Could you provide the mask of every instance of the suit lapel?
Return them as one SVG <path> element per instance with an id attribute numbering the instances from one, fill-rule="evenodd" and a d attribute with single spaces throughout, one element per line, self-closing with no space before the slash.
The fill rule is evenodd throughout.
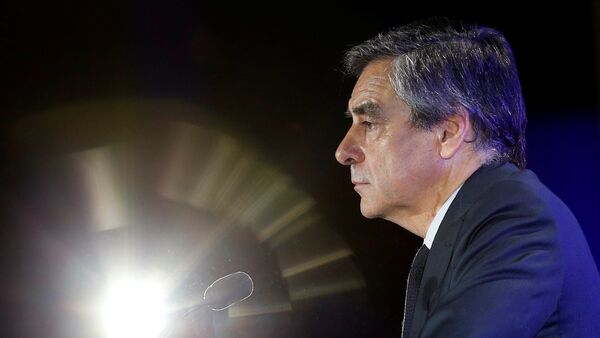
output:
<path id="1" fill-rule="evenodd" d="M 421 330 L 427 318 L 429 304 L 433 294 L 437 291 L 447 271 L 457 237 L 463 221 L 463 217 L 473 201 L 495 181 L 495 177 L 502 176 L 515 170 L 512 164 L 494 164 L 481 167 L 467 179 L 450 206 L 437 232 L 429 254 L 421 282 L 414 313 L 410 337 L 416 337 Z"/>
<path id="2" fill-rule="evenodd" d="M 448 210 L 439 228 L 429 254 L 421 282 L 415 307 L 410 337 L 416 337 L 422 328 L 427 316 L 430 297 L 438 288 L 447 270 L 452 253 L 453 248 L 461 223 L 461 219 L 456 217 L 461 207 L 460 190 L 458 194 Z"/>

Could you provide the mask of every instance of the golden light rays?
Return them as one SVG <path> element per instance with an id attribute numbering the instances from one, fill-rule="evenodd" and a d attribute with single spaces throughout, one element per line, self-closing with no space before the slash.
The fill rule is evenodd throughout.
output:
<path id="1" fill-rule="evenodd" d="M 27 136 L 27 143 L 33 147 L 48 142 L 68 150 L 67 162 L 79 176 L 78 186 L 89 214 L 81 219 L 81 226 L 89 231 L 91 243 L 87 257 L 79 257 L 82 263 L 92 255 L 104 271 L 98 272 L 108 280 L 117 275 L 158 275 L 167 292 L 166 308 L 171 312 L 192 308 L 202 303 L 200 296 L 207 280 L 231 268 L 250 271 L 256 286 L 254 296 L 227 309 L 228 317 L 234 318 L 281 313 L 293 313 L 294 303 L 364 288 L 364 280 L 352 261 L 352 251 L 345 243 L 325 222 L 318 210 L 318 204 L 295 183 L 294 179 L 259 155 L 260 151 L 248 147 L 248 143 L 206 125 L 187 123 L 164 117 L 166 113 L 181 110 L 190 116 L 203 114 L 200 109 L 189 104 L 173 101 L 123 100 L 117 102 L 92 102 L 67 107 L 65 111 L 57 110 L 25 124 L 43 131 L 38 135 Z M 72 129 L 56 122 L 48 123 L 53 129 L 45 131 L 43 121 L 53 121 L 53 116 L 69 126 L 68 116 L 75 116 L 77 111 L 90 114 L 97 125 L 79 117 Z M 107 134 L 105 142 L 97 131 L 94 143 L 84 136 L 87 130 L 102 130 Z M 117 127 L 120 121 L 127 121 L 130 133 L 123 126 Z M 77 143 L 65 147 L 69 139 Z M 152 122 L 152 116 L 163 116 Z"/>

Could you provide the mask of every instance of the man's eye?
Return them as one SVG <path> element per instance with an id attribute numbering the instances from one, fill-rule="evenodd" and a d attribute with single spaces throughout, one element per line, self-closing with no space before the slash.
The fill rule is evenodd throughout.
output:
<path id="1" fill-rule="evenodd" d="M 368 121 L 362 121 L 361 124 L 367 128 L 368 129 L 374 128 L 373 127 L 373 123 Z"/>

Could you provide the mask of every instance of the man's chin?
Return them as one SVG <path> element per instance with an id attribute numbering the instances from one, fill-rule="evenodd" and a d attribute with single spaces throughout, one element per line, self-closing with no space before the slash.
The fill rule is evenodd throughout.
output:
<path id="1" fill-rule="evenodd" d="M 380 211 L 378 209 L 371 207 L 373 206 L 364 205 L 362 201 L 361 202 L 361 207 L 360 205 L 361 213 L 364 217 L 369 219 L 373 219 L 381 217 L 381 214 L 377 211 Z"/>

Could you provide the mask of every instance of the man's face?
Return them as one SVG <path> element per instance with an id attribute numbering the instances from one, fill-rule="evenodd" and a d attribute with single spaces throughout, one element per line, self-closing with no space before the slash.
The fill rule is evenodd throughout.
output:
<path id="1" fill-rule="evenodd" d="M 434 191 L 433 187 L 441 172 L 438 147 L 434 132 L 413 128 L 410 124 L 410 109 L 396 94 L 391 86 L 388 76 L 392 60 L 379 60 L 371 63 L 365 68 L 356 83 L 349 101 L 349 111 L 352 117 L 352 125 L 336 151 L 336 158 L 341 164 L 350 166 L 352 182 L 361 198 L 361 211 L 364 216 L 370 218 L 381 217 L 387 219 L 401 218 L 425 212 L 423 202 Z"/>

